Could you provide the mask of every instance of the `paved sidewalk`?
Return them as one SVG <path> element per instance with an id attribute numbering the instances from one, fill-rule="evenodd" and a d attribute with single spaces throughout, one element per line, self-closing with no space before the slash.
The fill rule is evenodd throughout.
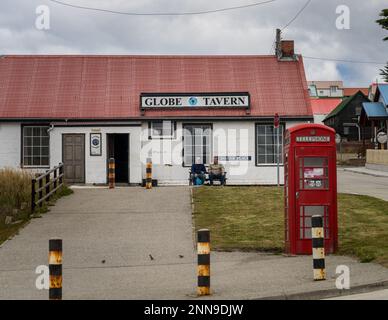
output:
<path id="1" fill-rule="evenodd" d="M 73 195 L 60 199 L 55 207 L 40 219 L 35 219 L 14 238 L 0 247 L 0 299 L 47 299 L 48 291 L 38 291 L 35 287 L 35 269 L 38 265 L 47 264 L 48 240 L 52 237 L 61 237 L 64 241 L 63 299 L 195 299 L 196 277 L 196 258 L 194 245 L 190 201 L 190 189 L 186 187 L 159 187 L 148 191 L 136 187 L 111 190 L 98 188 L 90 189 L 76 189 Z M 335 287 L 335 267 L 343 263 L 351 268 L 351 287 L 380 284 L 388 280 L 388 269 L 375 264 L 362 264 L 349 257 L 329 256 L 327 260 L 328 281 L 312 282 L 312 261 L 310 256 L 289 257 L 257 253 L 223 252 L 212 252 L 212 287 L 215 294 L 205 299 L 251 299 L 273 297 L 282 298 L 291 297 L 318 298 L 323 296 L 317 291 L 331 290 L 330 296 L 337 294 Z"/>
<path id="2" fill-rule="evenodd" d="M 329 300 L 388 300 L 388 289 L 384 289 L 386 290 L 380 290 L 366 293 L 350 295 L 334 298 L 326 299 Z"/>

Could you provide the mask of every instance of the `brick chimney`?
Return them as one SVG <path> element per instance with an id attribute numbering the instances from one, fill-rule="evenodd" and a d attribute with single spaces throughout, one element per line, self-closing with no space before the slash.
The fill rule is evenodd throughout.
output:
<path id="1" fill-rule="evenodd" d="M 281 43 L 281 51 L 282 57 L 287 58 L 294 58 L 294 53 L 295 55 L 294 48 L 294 41 L 292 40 L 282 40 Z"/>

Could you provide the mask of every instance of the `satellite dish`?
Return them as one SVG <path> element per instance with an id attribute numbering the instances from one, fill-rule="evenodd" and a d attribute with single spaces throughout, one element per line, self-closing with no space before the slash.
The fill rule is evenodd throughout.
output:
<path id="1" fill-rule="evenodd" d="M 382 131 L 378 133 L 376 139 L 377 137 L 377 141 L 381 144 L 383 144 L 387 143 L 388 139 L 387 133 Z"/>
<path id="2" fill-rule="evenodd" d="M 336 144 L 342 143 L 341 142 L 342 138 L 341 138 L 340 134 L 337 133 L 335 137 L 335 140 Z"/>

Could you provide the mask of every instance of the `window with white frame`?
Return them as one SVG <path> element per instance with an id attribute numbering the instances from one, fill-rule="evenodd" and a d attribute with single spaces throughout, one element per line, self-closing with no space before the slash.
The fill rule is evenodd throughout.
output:
<path id="1" fill-rule="evenodd" d="M 270 165 L 277 164 L 277 150 L 278 152 L 277 144 L 277 140 L 279 137 L 279 163 L 283 164 L 283 138 L 284 126 L 280 125 L 278 131 L 274 128 L 273 124 L 256 124 L 256 165 Z"/>
<path id="2" fill-rule="evenodd" d="M 23 126 L 23 166 L 28 167 L 49 167 L 49 139 L 48 126 Z"/>
<path id="3" fill-rule="evenodd" d="M 211 148 L 212 132 L 211 125 L 183 125 L 183 154 L 184 158 L 183 161 L 185 166 L 190 166 L 195 163 L 199 157 L 200 162 L 206 165 L 210 163 L 211 159 Z"/>
<path id="4" fill-rule="evenodd" d="M 170 139 L 174 137 L 175 131 L 175 122 L 169 121 L 154 121 L 150 123 L 150 137 L 153 138 L 170 138 Z"/>

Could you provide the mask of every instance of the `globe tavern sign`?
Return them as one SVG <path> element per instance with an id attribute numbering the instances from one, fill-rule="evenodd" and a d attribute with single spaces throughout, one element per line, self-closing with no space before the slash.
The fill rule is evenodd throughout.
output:
<path id="1" fill-rule="evenodd" d="M 140 104 L 142 109 L 151 108 L 250 108 L 250 98 L 249 93 L 185 93 L 181 94 L 169 93 L 161 93 L 157 94 L 149 93 L 142 93 L 140 99 Z"/>

